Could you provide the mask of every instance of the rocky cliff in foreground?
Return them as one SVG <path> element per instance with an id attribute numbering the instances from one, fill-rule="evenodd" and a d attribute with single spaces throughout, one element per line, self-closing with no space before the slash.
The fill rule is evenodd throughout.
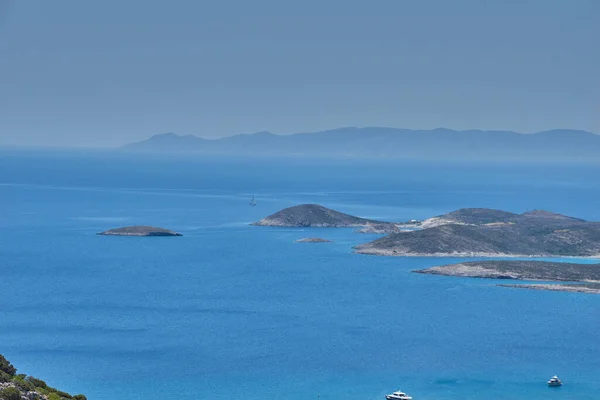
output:
<path id="1" fill-rule="evenodd" d="M 337 211 L 315 204 L 305 204 L 287 208 L 277 212 L 259 221 L 251 224 L 257 226 L 296 227 L 359 227 L 363 228 L 375 225 L 379 227 L 386 226 L 391 230 L 396 228 L 394 224 L 386 222 L 362 218 L 354 216 Z"/>
<path id="2" fill-rule="evenodd" d="M 79 394 L 74 396 L 49 386 L 43 380 L 22 374 L 17 374 L 17 369 L 0 354 L 0 399 L 5 400 L 86 400 L 86 396 Z"/>

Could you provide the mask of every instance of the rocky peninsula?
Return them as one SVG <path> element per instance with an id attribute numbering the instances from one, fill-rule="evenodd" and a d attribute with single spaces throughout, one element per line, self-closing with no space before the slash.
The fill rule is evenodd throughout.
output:
<path id="1" fill-rule="evenodd" d="M 0 399 L 7 400 L 86 400 L 86 396 L 81 394 L 73 395 L 48 386 L 43 380 L 22 374 L 17 374 L 17 369 L 0 354 Z"/>
<path id="2" fill-rule="evenodd" d="M 415 224 L 416 230 L 394 233 L 382 238 L 355 247 L 355 252 L 362 254 L 400 256 L 484 257 L 600 257 L 600 223 L 588 221 L 546 211 L 536 210 L 520 214 L 516 214 L 498 210 L 484 209 L 461 209 L 454 212 L 431 218 Z"/>
<path id="3" fill-rule="evenodd" d="M 485 261 L 474 261 L 434 267 L 421 270 L 412 271 L 418 273 L 462 277 L 539 281 L 571 282 L 559 284 L 501 284 L 501 286 L 532 289 L 592 293 L 600 293 L 600 264 L 582 264 L 562 262 L 556 262 L 525 260 L 489 260 Z"/>
<path id="4" fill-rule="evenodd" d="M 327 239 L 321 238 L 303 238 L 295 241 L 295 242 L 300 243 L 331 243 L 332 241 Z"/>
<path id="5" fill-rule="evenodd" d="M 283 209 L 252 224 L 256 226 L 287 227 L 352 228 L 364 228 L 375 225 L 381 229 L 386 226 L 390 230 L 397 229 L 393 223 L 362 218 L 350 215 L 315 204 L 304 204 Z"/>
<path id="6" fill-rule="evenodd" d="M 140 236 L 144 237 L 169 236 L 182 236 L 182 234 L 169 230 L 162 228 L 155 227 L 149 226 L 131 226 L 129 227 L 125 227 L 113 229 L 99 233 L 97 235 L 112 236 Z"/>
<path id="7" fill-rule="evenodd" d="M 418 273 L 452 276 L 480 278 L 505 279 L 528 280 L 556 281 L 571 282 L 600 282 L 600 263 L 588 264 L 526 260 L 486 260 L 482 261 L 473 261 L 434 267 L 420 270 L 413 271 Z"/>

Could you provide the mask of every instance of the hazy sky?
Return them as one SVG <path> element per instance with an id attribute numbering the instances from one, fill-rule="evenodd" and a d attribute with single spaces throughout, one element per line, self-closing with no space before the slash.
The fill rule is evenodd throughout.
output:
<path id="1" fill-rule="evenodd" d="M 213 137 L 264 130 L 280 133 L 320 130 L 344 126 L 390 126 L 407 128 L 506 129 L 529 132 L 555 128 L 573 128 L 600 132 L 600 1 L 596 0 L 260 0 L 164 1 L 0 0 L 0 144 L 111 146 L 141 139 L 156 133 L 171 132 Z"/>

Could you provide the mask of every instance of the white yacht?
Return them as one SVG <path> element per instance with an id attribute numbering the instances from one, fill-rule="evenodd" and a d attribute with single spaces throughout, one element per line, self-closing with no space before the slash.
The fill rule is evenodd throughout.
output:
<path id="1" fill-rule="evenodd" d="M 562 385 L 562 381 L 555 375 L 547 382 L 548 386 L 553 387 L 563 386 Z"/>
<path id="2" fill-rule="evenodd" d="M 252 197 L 252 198 L 249 204 L 251 205 L 249 206 L 256 206 L 256 203 L 254 193 Z"/>
<path id="3" fill-rule="evenodd" d="M 397 391 L 385 396 L 386 399 L 389 400 L 412 400 L 412 397 L 407 395 L 406 393 L 399 391 Z"/>

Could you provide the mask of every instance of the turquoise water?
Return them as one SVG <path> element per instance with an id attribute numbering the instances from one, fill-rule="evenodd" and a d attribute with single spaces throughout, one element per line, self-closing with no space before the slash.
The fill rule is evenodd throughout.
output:
<path id="1" fill-rule="evenodd" d="M 519 212 L 538 207 L 600 221 L 600 167 L 592 166 L 467 165 L 284 160 L 130 159 L 109 153 L 0 153 L 0 257 L 3 271 L 0 281 L 0 351 L 25 373 L 45 378 L 52 385 L 99 400 L 126 399 L 268 399 L 382 399 L 384 394 L 400 388 L 419 400 L 466 399 L 600 399 L 600 296 L 500 288 L 493 281 L 417 275 L 410 270 L 456 261 L 448 258 L 386 258 L 350 254 L 352 246 L 378 236 L 358 234 L 346 229 L 299 229 L 251 227 L 247 224 L 284 207 L 305 202 L 318 203 L 360 216 L 398 220 L 427 217 L 462 207 L 494 207 Z M 95 236 L 101 230 L 130 224 L 152 224 L 183 232 L 181 238 L 124 238 Z M 334 240 L 332 244 L 298 244 L 293 240 L 316 235 Z M 555 373 L 567 383 L 560 389 L 548 389 L 544 382 Z M 253 191 L 259 205 L 247 206 Z"/>

